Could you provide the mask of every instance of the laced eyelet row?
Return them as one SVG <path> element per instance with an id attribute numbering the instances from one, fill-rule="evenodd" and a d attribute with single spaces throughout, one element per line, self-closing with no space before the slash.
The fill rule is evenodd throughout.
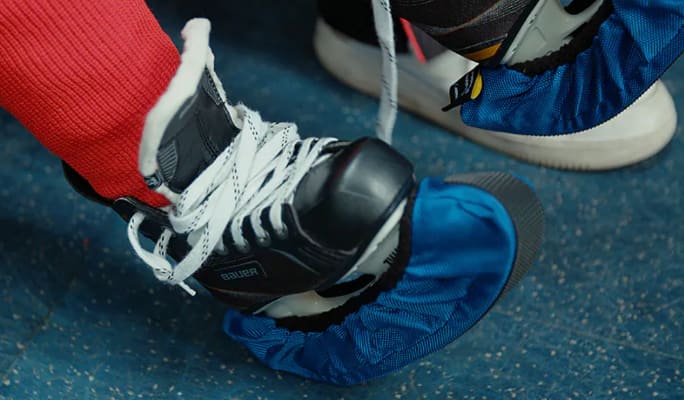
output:
<path id="1" fill-rule="evenodd" d="M 260 236 L 255 239 L 256 243 L 259 247 L 266 248 L 271 246 L 273 241 L 269 232 L 265 231 L 265 236 Z M 285 240 L 289 237 L 289 233 L 287 225 L 283 225 L 283 228 L 274 230 L 275 237 L 279 240 Z M 247 241 L 245 245 L 239 245 L 235 244 L 235 248 L 241 253 L 246 254 L 252 251 L 252 247 Z"/>

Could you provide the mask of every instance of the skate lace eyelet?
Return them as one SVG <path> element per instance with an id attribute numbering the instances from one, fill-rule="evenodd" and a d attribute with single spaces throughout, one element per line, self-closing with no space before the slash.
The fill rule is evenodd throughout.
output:
<path id="1" fill-rule="evenodd" d="M 238 252 L 245 254 L 249 253 L 251 251 L 251 247 L 248 242 L 243 245 L 240 245 L 236 244 L 235 246 Z"/>
<path id="2" fill-rule="evenodd" d="M 269 232 L 264 232 L 265 234 L 265 236 L 261 237 L 257 237 L 257 239 L 256 240 L 258 245 L 262 247 L 267 247 L 271 245 L 272 241 L 270 235 L 267 233 Z"/>
<path id="3" fill-rule="evenodd" d="M 289 232 L 287 226 L 288 225 L 283 225 L 282 229 L 279 229 L 275 230 L 275 234 L 278 239 L 283 240 L 287 239 L 289 234 Z"/>

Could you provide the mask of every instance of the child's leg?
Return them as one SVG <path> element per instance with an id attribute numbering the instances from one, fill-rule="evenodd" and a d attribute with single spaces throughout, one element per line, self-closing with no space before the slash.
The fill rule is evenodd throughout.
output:
<path id="1" fill-rule="evenodd" d="M 158 206 L 165 201 L 146 187 L 137 169 L 139 141 L 145 116 L 167 86 L 177 67 L 179 60 L 177 49 L 162 30 L 143 0 L 121 0 L 114 2 L 94 2 L 86 0 L 2 0 L 0 7 L 0 105 L 11 113 L 49 149 L 85 177 L 102 197 L 112 198 L 128 195 Z"/>

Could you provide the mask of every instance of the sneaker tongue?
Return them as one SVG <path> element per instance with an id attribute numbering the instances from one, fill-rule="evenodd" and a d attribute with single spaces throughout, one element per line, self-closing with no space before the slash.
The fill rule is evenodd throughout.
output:
<path id="1" fill-rule="evenodd" d="M 202 171 L 208 167 L 215 159 L 232 141 L 239 132 L 231 118 L 226 106 L 208 70 L 205 70 L 194 95 L 181 106 L 170 121 L 164 133 L 157 155 L 157 160 L 161 177 L 166 185 L 174 192 L 179 193 L 186 189 Z"/>

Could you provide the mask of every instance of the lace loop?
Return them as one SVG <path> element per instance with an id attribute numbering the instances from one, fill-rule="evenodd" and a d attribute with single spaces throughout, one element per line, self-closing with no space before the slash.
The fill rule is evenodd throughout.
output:
<path id="1" fill-rule="evenodd" d="M 194 292 L 184 282 L 205 262 L 212 252 L 218 249 L 226 250 L 222 240 L 224 232 L 228 227 L 236 247 L 242 251 L 246 251 L 251 247 L 242 230 L 243 221 L 248 217 L 258 245 L 267 247 L 271 242 L 271 236 L 262 224 L 261 214 L 268 208 L 267 218 L 275 232 L 286 231 L 286 226 L 282 220 L 282 204 L 290 201 L 298 184 L 317 161 L 325 145 L 336 140 L 331 138 L 300 140 L 295 126 L 290 124 L 274 124 L 263 122 L 259 114 L 239 104 L 237 114 L 244 118 L 241 123 L 242 128 L 231 145 L 222 152 L 180 195 L 177 202 L 169 209 L 169 219 L 174 231 L 166 229 L 158 239 L 152 252 L 143 249 L 139 240 L 139 230 L 145 216 L 141 213 L 136 213 L 129 223 L 129 238 L 135 252 L 153 271 L 156 278 L 167 283 L 182 286 L 187 292 Z M 173 266 L 167 257 L 167 249 L 174 232 L 187 235 L 192 248 L 182 260 Z"/>

